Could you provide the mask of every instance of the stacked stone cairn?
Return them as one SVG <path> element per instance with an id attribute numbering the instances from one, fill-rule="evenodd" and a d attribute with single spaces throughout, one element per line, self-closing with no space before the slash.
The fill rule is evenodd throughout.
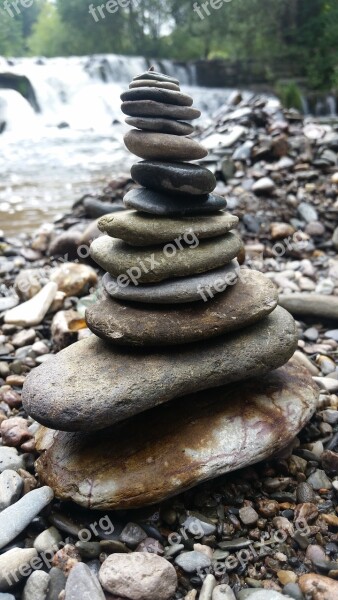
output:
<path id="1" fill-rule="evenodd" d="M 190 122 L 200 116 L 200 112 L 192 107 L 193 99 L 180 91 L 178 80 L 151 70 L 133 79 L 129 91 L 122 94 L 122 111 L 128 116 L 126 122 L 134 128 L 125 135 L 126 148 L 143 160 L 132 167 L 132 178 L 141 186 L 127 193 L 123 201 L 129 210 L 101 217 L 99 228 L 105 233 L 91 244 L 91 256 L 106 273 L 103 278 L 105 294 L 87 310 L 86 318 L 93 335 L 67 348 L 28 376 L 24 387 L 24 404 L 28 413 L 45 426 L 38 433 L 38 447 L 42 454 L 36 465 L 41 479 L 53 488 L 58 498 L 73 500 L 86 507 L 106 509 L 133 508 L 158 502 L 205 480 L 263 459 L 289 444 L 313 413 L 317 394 L 309 376 L 292 356 L 297 346 L 297 335 L 293 317 L 278 305 L 277 291 L 271 281 L 260 273 L 238 265 L 237 257 L 243 256 L 242 241 L 235 231 L 238 218 L 225 211 L 227 200 L 215 194 L 216 180 L 210 170 L 190 162 L 206 157 L 207 151 L 189 136 L 194 131 Z"/>

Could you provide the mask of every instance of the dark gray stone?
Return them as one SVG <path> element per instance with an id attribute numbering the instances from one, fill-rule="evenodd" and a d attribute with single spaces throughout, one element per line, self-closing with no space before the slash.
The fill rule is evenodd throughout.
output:
<path id="1" fill-rule="evenodd" d="M 85 563 L 80 563 L 71 570 L 67 580 L 65 591 L 65 600 L 105 600 L 105 596 L 98 580 Z"/>
<path id="2" fill-rule="evenodd" d="M 161 88 L 145 87 L 138 87 L 124 92 L 120 95 L 123 102 L 145 100 L 152 100 L 163 103 L 172 104 L 178 106 L 192 106 L 193 102 L 193 98 L 186 94 Z"/>
<path id="3" fill-rule="evenodd" d="M 216 180 L 214 175 L 206 168 L 196 165 L 182 163 L 153 161 L 142 161 L 132 166 L 131 173 L 133 179 L 138 183 L 146 188 L 166 193 L 170 193 L 199 196 L 205 194 L 211 193 L 216 187 Z"/>
<path id="4" fill-rule="evenodd" d="M 194 132 L 194 127 L 188 123 L 181 122 L 171 119 L 160 118 L 132 117 L 127 117 L 125 121 L 129 125 L 137 128 L 141 130 L 151 131 L 155 131 L 163 133 L 172 134 L 181 136 L 185 136 L 189 135 Z"/>
<path id="5" fill-rule="evenodd" d="M 187 121 L 198 119 L 201 115 L 201 112 L 197 109 L 186 106 L 176 106 L 172 104 L 158 102 L 151 100 L 141 100 L 137 101 L 127 101 L 122 103 L 121 108 L 122 112 L 128 116 L 145 117 L 165 117 Z"/>
<path id="6" fill-rule="evenodd" d="M 143 188 L 140 189 L 134 189 L 127 193 L 124 199 L 124 203 L 125 207 L 155 215 L 167 217 L 195 215 L 195 216 L 216 212 L 226 208 L 227 203 L 225 198 L 212 193 L 204 196 L 173 196 Z"/>
<path id="7" fill-rule="evenodd" d="M 50 582 L 46 600 L 59 600 L 59 594 L 65 589 L 66 583 L 66 578 L 62 570 L 53 566 L 49 572 L 50 578 Z"/>

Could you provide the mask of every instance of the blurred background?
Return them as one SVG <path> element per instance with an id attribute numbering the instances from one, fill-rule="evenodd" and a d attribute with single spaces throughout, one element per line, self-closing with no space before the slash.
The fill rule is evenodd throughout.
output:
<path id="1" fill-rule="evenodd" d="M 236 88 L 278 96 L 286 107 L 295 108 L 304 113 L 331 118 L 336 116 L 336 92 L 338 85 L 338 0 L 222 0 L 212 0 L 208 3 L 189 0 L 114 0 L 100 5 L 86 0 L 0 0 L 0 227 L 10 233 L 33 231 L 40 223 L 66 211 L 81 194 L 97 189 L 113 176 L 127 171 L 133 158 L 123 149 L 122 138 L 125 130 L 119 97 L 133 76 L 154 65 L 155 69 L 179 77 L 183 91 L 192 94 L 205 122 L 212 121 L 212 116 Z"/>

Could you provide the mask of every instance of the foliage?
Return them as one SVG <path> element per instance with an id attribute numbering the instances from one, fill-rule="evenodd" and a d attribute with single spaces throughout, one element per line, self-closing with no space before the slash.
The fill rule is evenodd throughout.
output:
<path id="1" fill-rule="evenodd" d="M 288 108 L 293 108 L 302 111 L 303 107 L 302 94 L 297 84 L 293 81 L 286 83 L 281 83 L 277 84 L 276 89 L 276 95 L 280 98 L 282 105 Z"/>

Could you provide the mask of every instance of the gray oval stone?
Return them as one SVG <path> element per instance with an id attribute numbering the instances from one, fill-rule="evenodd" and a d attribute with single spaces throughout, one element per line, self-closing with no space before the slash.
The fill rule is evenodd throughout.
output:
<path id="1" fill-rule="evenodd" d="M 182 122 L 177 121 L 172 119 L 157 118 L 135 117 L 127 117 L 125 120 L 128 125 L 135 127 L 142 130 L 151 131 L 155 131 L 163 133 L 185 136 L 189 135 L 194 132 L 194 127 L 188 123 Z"/>
<path id="2" fill-rule="evenodd" d="M 210 215 L 207 217 L 171 218 L 167 217 L 155 218 L 146 213 L 130 210 L 103 216 L 98 223 L 98 228 L 103 232 L 114 238 L 122 239 L 131 245 L 138 246 L 146 246 L 173 241 L 177 238 L 184 242 L 184 234 L 193 233 L 199 239 L 216 237 L 226 233 L 238 225 L 238 217 L 222 211 L 214 215 Z"/>
<path id="3" fill-rule="evenodd" d="M 164 117 L 181 120 L 188 121 L 197 119 L 201 116 L 201 112 L 197 109 L 187 106 L 177 106 L 172 104 L 153 101 L 154 100 L 138 100 L 136 101 L 126 101 L 122 103 L 121 108 L 122 112 L 128 116 L 147 117 Z"/>
<path id="4" fill-rule="evenodd" d="M 17 472 L 13 470 L 8 469 L 3 471 L 0 476 L 0 512 L 7 508 L 19 499 L 20 497 L 23 486 L 23 480 Z"/>
<path id="5" fill-rule="evenodd" d="M 86 319 L 88 327 L 97 335 L 102 338 L 120 345 L 131 346 L 164 346 L 201 341 L 244 328 L 262 319 L 276 308 L 278 299 L 277 289 L 271 281 L 259 272 L 245 269 L 240 271 L 240 277 L 237 283 L 229 288 L 225 293 L 218 294 L 215 298 L 205 295 L 202 302 L 175 306 L 151 306 L 140 304 L 125 304 L 109 297 L 92 305 L 86 312 Z"/>
<path id="6" fill-rule="evenodd" d="M 41 570 L 37 570 L 32 573 L 29 577 L 25 585 L 22 596 L 22 600 L 45 600 L 50 582 L 50 578 L 48 574 Z"/>
<path id="7" fill-rule="evenodd" d="M 143 187 L 159 191 L 184 194 L 199 195 L 211 193 L 216 188 L 216 181 L 215 177 L 211 171 L 203 167 L 197 165 L 168 162 L 164 163 L 159 161 L 142 161 L 132 166 L 131 171 L 132 178 Z"/>
<path id="8" fill-rule="evenodd" d="M 168 244 L 163 247 L 155 246 L 144 248 L 133 247 L 120 240 L 106 236 L 102 236 L 93 241 L 90 248 L 90 253 L 95 262 L 114 277 L 121 277 L 121 281 L 137 283 L 152 283 L 175 277 L 182 277 L 205 272 L 227 264 L 239 254 L 243 246 L 241 238 L 236 233 L 230 232 L 221 237 L 200 241 L 191 234 L 190 238 L 186 238 L 186 244 L 180 249 L 174 244 Z"/>
<path id="9" fill-rule="evenodd" d="M 126 207 L 139 211 L 162 217 L 183 217 L 189 215 L 195 216 L 198 215 L 207 215 L 211 213 L 215 213 L 227 207 L 227 202 L 224 197 L 212 193 L 204 196 L 175 196 L 158 192 L 143 188 L 139 189 L 134 189 L 128 192 L 124 198 L 124 203 Z"/>
<path id="10" fill-rule="evenodd" d="M 14 587 L 26 576 L 27 570 L 26 570 L 24 575 L 22 570 L 31 564 L 29 563 L 38 556 L 36 549 L 28 549 L 14 548 L 0 555 L 0 591 L 6 591 Z"/>
<path id="11" fill-rule="evenodd" d="M 67 580 L 65 591 L 65 600 L 105 600 L 105 596 L 98 580 L 85 563 L 80 563 L 71 570 Z"/>
<path id="12" fill-rule="evenodd" d="M 130 89 L 122 93 L 120 97 L 122 101 L 152 100 L 159 102 L 181 106 L 192 106 L 193 102 L 193 98 L 186 94 L 179 92 L 161 88 L 149 87 L 136 87 L 138 88 Z"/>
<path id="13" fill-rule="evenodd" d="M 158 81 L 174 83 L 174 84 L 179 85 L 179 81 L 178 79 L 168 75 L 152 70 L 148 70 L 134 77 L 133 81 L 143 80 L 141 79 L 148 80 L 156 80 Z"/>
<path id="14" fill-rule="evenodd" d="M 219 293 L 224 292 L 228 285 L 232 285 L 237 281 L 240 267 L 237 261 L 233 260 L 227 265 L 218 269 L 210 271 L 206 273 L 180 279 L 167 280 L 158 284 L 140 284 L 137 286 L 131 283 L 126 287 L 120 284 L 118 279 L 111 277 L 107 272 L 103 277 L 102 282 L 107 293 L 114 298 L 135 302 L 140 302 L 148 304 L 181 304 L 189 302 L 196 302 L 210 298 Z"/>
<path id="15" fill-rule="evenodd" d="M 189 161 L 201 159 L 207 156 L 208 152 L 201 144 L 190 138 L 162 133 L 142 131 L 135 129 L 131 129 L 124 137 L 124 141 L 125 145 L 130 152 L 143 159 L 150 160 Z"/>
<path id="16" fill-rule="evenodd" d="M 105 510 L 134 508 L 159 502 L 209 479 L 265 459 L 292 441 L 314 412 L 319 393 L 308 371 L 293 359 L 285 366 L 273 372 L 250 380 L 190 395 L 144 413 L 100 433 L 63 433 L 42 429 L 38 438 L 38 447 L 43 453 L 38 460 L 37 467 L 41 477 L 54 487 L 57 496 L 65 500 L 70 498 L 83 506 Z"/>
<path id="17" fill-rule="evenodd" d="M 171 90 L 180 91 L 180 86 L 176 84 L 169 82 L 165 81 L 141 79 L 141 80 L 132 81 L 129 85 L 129 89 L 132 89 L 140 87 L 154 87 L 163 89 L 167 89 Z"/>
<path id="18" fill-rule="evenodd" d="M 282 365 L 291 357 L 297 346 L 298 338 L 293 317 L 283 309 L 278 306 L 268 317 L 246 329 L 199 344 L 172 347 L 168 350 L 143 350 L 141 355 L 138 350 L 120 348 L 106 343 L 94 335 L 67 348 L 28 374 L 23 389 L 23 403 L 27 413 L 41 423 L 51 428 L 69 431 L 102 429 L 138 413 L 185 394 L 264 374 Z"/>

